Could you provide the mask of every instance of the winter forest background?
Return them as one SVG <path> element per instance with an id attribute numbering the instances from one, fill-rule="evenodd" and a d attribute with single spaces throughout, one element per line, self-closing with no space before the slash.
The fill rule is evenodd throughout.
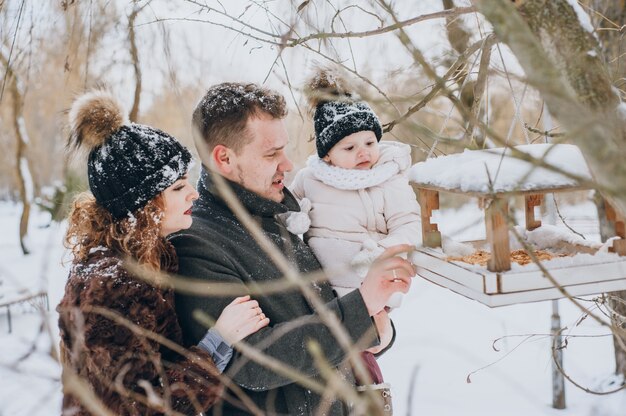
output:
<path id="1" fill-rule="evenodd" d="M 557 212 L 541 214 L 593 240 L 601 241 L 616 232 L 597 216 L 605 210 L 601 194 L 610 199 L 620 216 L 626 214 L 626 47 L 626 3 L 622 0 L 370 0 L 357 2 L 324 0 L 140 1 L 108 0 L 60 1 L 0 0 L 0 245 L 0 305 L 15 293 L 47 293 L 50 309 L 24 302 L 11 306 L 12 330 L 9 334 L 7 309 L 0 306 L 0 415 L 54 415 L 60 412 L 61 374 L 56 355 L 58 338 L 54 308 L 62 295 L 69 257 L 62 247 L 63 219 L 72 195 L 87 188 L 84 166 L 65 157 L 66 112 L 75 96 L 88 89 L 103 85 L 121 99 L 130 111 L 130 120 L 159 127 L 193 148 L 189 114 L 208 86 L 221 81 L 251 81 L 279 90 L 287 97 L 290 111 L 286 121 L 291 140 L 288 151 L 298 170 L 313 150 L 311 119 L 303 97 L 303 82 L 318 66 L 332 66 L 353 82 L 353 88 L 373 106 L 385 127 L 385 138 L 411 144 L 414 162 L 472 149 L 550 142 L 578 144 L 594 176 L 594 190 L 555 197 Z M 396 415 L 625 415 L 626 351 L 622 340 L 626 292 L 559 301 L 563 343 L 554 343 L 550 331 L 552 304 L 548 301 L 491 309 L 417 277 L 401 309 L 392 312 L 398 335 L 394 348 L 380 360 L 384 375 L 392 384 Z M 484 238 L 484 225 L 475 220 L 478 208 L 466 198 L 445 196 L 438 216 L 439 230 L 450 236 Z M 554 410 L 551 365 L 554 351 L 563 351 L 566 409 Z M 512 217 L 523 216 L 523 200 L 511 205 Z"/>

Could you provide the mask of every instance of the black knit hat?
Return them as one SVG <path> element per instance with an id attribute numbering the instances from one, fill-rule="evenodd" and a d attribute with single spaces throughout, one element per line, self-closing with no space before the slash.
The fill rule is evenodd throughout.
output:
<path id="1" fill-rule="evenodd" d="M 319 157 L 323 159 L 333 146 L 348 135 L 362 131 L 373 131 L 378 141 L 380 141 L 382 134 L 382 127 L 376 115 L 366 102 L 359 101 L 352 101 L 342 100 L 340 101 L 329 101 L 319 103 L 316 107 L 314 117 L 314 122 L 317 152 Z"/>
<path id="2" fill-rule="evenodd" d="M 143 207 L 151 200 L 187 173 L 192 157 L 188 150 L 173 137 L 155 128 L 138 124 L 130 123 L 125 119 L 123 109 L 116 100 L 106 92 L 96 91 L 84 95 L 75 101 L 70 112 L 71 135 L 69 143 L 77 147 L 84 145 L 89 149 L 88 170 L 89 186 L 97 202 L 111 213 L 115 219 L 120 219 Z"/>
<path id="3" fill-rule="evenodd" d="M 331 69 L 319 68 L 307 83 L 308 102 L 314 110 L 314 123 L 317 152 L 320 158 L 325 157 L 332 147 L 345 137 L 361 131 L 373 131 L 379 142 L 382 136 L 382 127 L 377 117 L 368 104 L 360 100 L 348 90 L 345 80 L 336 72 Z"/>

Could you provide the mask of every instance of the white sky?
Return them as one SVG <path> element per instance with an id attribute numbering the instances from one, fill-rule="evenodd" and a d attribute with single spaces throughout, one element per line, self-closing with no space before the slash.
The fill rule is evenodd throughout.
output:
<path id="1" fill-rule="evenodd" d="M 267 78 L 267 85 L 281 90 L 285 81 L 285 70 L 280 62 L 273 67 L 278 53 L 275 46 L 257 41 L 215 25 L 185 21 L 169 21 L 163 25 L 171 32 L 176 64 L 189 72 L 189 79 L 195 79 L 207 86 L 217 82 L 233 80 L 243 80 L 261 83 Z M 358 70 L 376 74 L 392 69 L 406 67 L 412 63 L 393 34 L 374 38 L 356 39 L 334 43 L 338 45 L 337 54 L 351 66 L 355 65 Z M 309 74 L 313 62 L 328 63 L 321 55 L 298 48 L 285 50 L 282 55 L 287 73 L 292 83 L 299 86 Z M 443 29 L 444 19 L 437 19 L 415 25 L 410 30 L 420 48 L 429 55 L 439 55 L 443 47 L 441 35 L 445 36 Z M 191 14 L 199 7 L 187 5 L 174 11 L 170 7 L 159 4 L 153 9 L 156 17 L 180 18 L 185 17 L 228 24 L 228 20 L 213 13 Z M 400 15 L 405 17 L 441 10 L 439 0 L 430 0 L 417 3 L 400 1 L 400 6 L 412 6 L 410 13 Z M 352 18 L 347 24 L 348 30 L 359 31 L 377 27 L 378 22 L 361 12 L 355 11 L 350 14 Z M 265 30 L 271 30 L 265 12 L 250 8 L 243 15 L 242 20 Z M 245 9 L 245 1 L 228 1 L 228 9 L 232 15 L 239 16 Z M 156 22 L 139 28 L 148 32 L 155 32 Z M 271 4 L 281 16 L 288 16 L 284 8 Z M 143 17 L 148 21 L 156 20 L 146 12 Z M 273 31 L 284 32 L 286 26 Z M 357 60 L 355 64 L 350 61 L 352 56 Z M 311 33 L 306 31 L 302 35 Z"/>
<path id="2" fill-rule="evenodd" d="M 315 52 L 299 47 L 285 49 L 281 56 L 284 61 L 275 63 L 278 52 L 275 46 L 263 43 L 209 22 L 230 26 L 242 27 L 215 12 L 199 11 L 201 6 L 185 0 L 171 1 L 153 0 L 137 19 L 137 31 L 144 85 L 141 108 L 146 108 L 164 84 L 169 88 L 168 67 L 176 74 L 178 83 L 196 85 L 201 90 L 215 83 L 232 80 L 265 83 L 289 96 L 286 84 L 286 73 L 293 86 L 300 87 L 311 72 L 314 64 L 328 64 L 327 60 Z M 383 22 L 354 6 L 358 5 L 367 10 L 372 9 L 371 2 L 337 1 L 329 2 L 313 1 L 298 16 L 294 11 L 301 1 L 262 1 L 230 0 L 222 3 L 230 15 L 240 17 L 241 21 L 269 32 L 284 33 L 290 23 L 307 13 L 316 21 L 330 21 L 327 17 L 335 13 L 334 7 L 350 5 L 342 14 L 344 21 L 335 23 L 334 28 L 337 32 L 370 30 L 392 23 L 389 17 Z M 333 41 L 333 53 L 347 65 L 370 77 L 374 81 L 386 80 L 390 73 L 403 74 L 418 73 L 424 71 L 418 68 L 393 32 L 381 36 Z M 126 47 L 126 20 L 121 18 L 113 32 L 108 35 L 100 51 L 100 57 L 90 64 L 91 74 L 97 73 L 103 68 L 109 68 L 105 81 L 116 89 L 119 97 L 128 104 L 131 100 L 133 76 Z M 440 63 L 440 57 L 451 49 L 446 38 L 445 19 L 440 18 L 417 23 L 407 28 L 407 33 L 422 52 L 434 63 Z M 32 41 L 29 34 L 30 27 L 44 31 L 51 26 L 64 24 L 58 4 L 33 2 L 26 1 L 17 49 L 23 48 Z M 394 1 L 394 7 L 400 20 L 442 10 L 441 0 Z M 14 31 L 21 0 L 8 0 L 5 4 L 7 19 L 0 27 L 0 38 L 10 37 Z M 122 16 L 129 14 L 133 6 L 129 0 L 111 0 L 109 8 L 116 7 Z M 484 30 L 484 23 L 473 13 L 462 18 L 467 28 Z M 504 51 L 508 70 L 519 68 L 508 52 Z M 418 93 L 425 85 L 406 85 L 406 94 Z M 87 2 L 81 2 L 85 23 L 90 19 Z M 497 67 L 502 67 L 498 53 L 494 50 L 491 63 Z M 298 34 L 303 36 L 313 33 L 311 29 L 304 29 L 300 19 Z M 217 9 L 223 9 L 217 1 L 206 0 L 208 5 Z M 171 46 L 169 50 L 164 49 L 165 37 Z M 457 5 L 469 5 L 467 0 L 457 1 Z M 285 24 L 277 24 L 277 16 L 284 20 Z M 261 9 L 260 5 L 268 7 L 270 12 Z M 328 32 L 332 29 L 327 25 L 323 29 Z M 255 2 L 257 6 L 246 7 Z"/>

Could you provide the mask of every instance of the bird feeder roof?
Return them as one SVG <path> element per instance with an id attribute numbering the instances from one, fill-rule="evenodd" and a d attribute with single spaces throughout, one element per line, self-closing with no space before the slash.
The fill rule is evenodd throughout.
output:
<path id="1" fill-rule="evenodd" d="M 577 146 L 568 144 L 531 144 L 515 146 L 511 148 L 497 148 L 482 150 L 466 150 L 461 153 L 432 158 L 416 164 L 410 169 L 409 178 L 420 187 L 436 190 L 484 196 L 502 194 L 521 194 L 525 193 L 567 191 L 581 189 L 587 189 L 592 177 L 581 151 Z"/>

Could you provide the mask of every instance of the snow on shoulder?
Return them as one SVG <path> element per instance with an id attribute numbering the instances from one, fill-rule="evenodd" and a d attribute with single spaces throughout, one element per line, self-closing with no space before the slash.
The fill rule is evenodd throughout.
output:
<path id="1" fill-rule="evenodd" d="M 578 180 L 548 168 L 540 167 L 535 163 L 514 157 L 510 148 L 496 148 L 484 150 L 466 150 L 461 153 L 433 158 L 416 164 L 410 169 L 409 178 L 418 185 L 452 191 L 468 193 L 487 194 L 567 188 L 574 188 L 580 185 Z M 592 180 L 591 175 L 580 149 L 576 145 L 564 144 L 531 144 L 515 146 L 515 149 L 538 161 L 542 161 L 558 170 L 585 180 Z"/>

